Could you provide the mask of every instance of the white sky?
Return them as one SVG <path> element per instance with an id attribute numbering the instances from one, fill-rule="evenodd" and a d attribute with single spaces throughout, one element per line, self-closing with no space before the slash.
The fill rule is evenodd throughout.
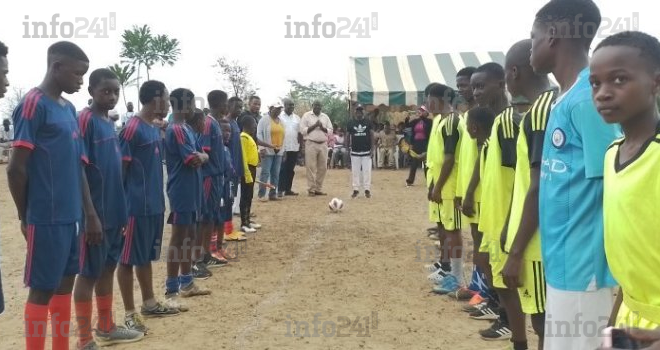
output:
<path id="1" fill-rule="evenodd" d="M 107 2 L 38 0 L 29 3 L 29 8 L 18 3 L 6 3 L 0 14 L 0 40 L 9 46 L 10 81 L 12 85 L 28 89 L 40 83 L 46 70 L 46 49 L 55 41 L 70 40 L 82 47 L 90 58 L 90 70 L 120 62 L 121 33 L 134 25 L 148 24 L 155 34 L 166 34 L 180 41 L 181 57 L 174 67 L 155 67 L 151 72 L 151 78 L 163 81 L 169 89 L 186 86 L 202 97 L 210 90 L 224 87 L 213 65 L 216 58 L 223 55 L 250 65 L 252 81 L 259 87 L 263 110 L 268 101 L 285 96 L 289 89 L 288 78 L 302 82 L 323 81 L 334 84 L 341 89 L 347 90 L 349 56 L 378 56 L 470 51 L 506 51 L 514 42 L 529 37 L 534 14 L 547 0 L 463 0 L 449 3 L 416 0 L 394 1 L 353 0 L 311 1 L 282 0 L 278 1 L 165 1 L 157 9 L 155 2 L 118 0 Z M 325 39 L 285 38 L 287 15 L 294 21 L 312 22 L 315 14 L 322 13 L 321 22 L 337 22 L 337 17 L 370 17 L 372 12 L 378 13 L 378 30 L 371 30 L 371 38 Z M 25 15 L 29 20 L 50 23 L 53 13 L 60 13 L 59 22 L 74 21 L 77 16 L 89 19 L 107 17 L 110 12 L 116 12 L 116 30 L 108 32 L 107 38 L 68 39 L 60 38 L 23 38 Z M 654 2 L 641 0 L 597 1 L 603 17 L 609 19 L 611 27 L 603 30 L 604 36 L 615 33 L 614 22 L 639 12 L 639 29 L 655 36 L 660 36 L 660 24 L 655 18 L 657 7 Z M 88 96 L 86 84 L 77 94 L 66 96 L 79 108 L 85 106 Z M 137 102 L 137 87 L 127 89 L 127 101 Z M 122 113 L 125 109 L 121 101 L 116 108 Z M 623 27 L 625 22 L 620 20 L 621 29 L 633 29 Z"/>

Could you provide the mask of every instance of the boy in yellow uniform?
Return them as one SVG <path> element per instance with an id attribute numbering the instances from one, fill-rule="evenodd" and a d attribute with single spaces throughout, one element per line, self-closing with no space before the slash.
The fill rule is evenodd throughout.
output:
<path id="1" fill-rule="evenodd" d="M 259 164 L 259 153 L 257 145 L 255 141 L 252 137 L 256 132 L 256 121 L 252 118 L 246 118 L 243 126 L 243 130 L 240 134 L 244 174 L 241 174 L 241 196 L 240 203 L 241 225 L 242 229 L 250 228 L 250 215 L 255 183 L 257 165 Z"/>
<path id="2" fill-rule="evenodd" d="M 432 279 L 439 286 L 434 291 L 446 294 L 457 290 L 463 285 L 462 257 L 461 216 L 454 204 L 456 193 L 456 179 L 457 171 L 456 160 L 459 154 L 458 147 L 461 137 L 458 127 L 460 119 L 458 114 L 452 112 L 452 108 L 455 97 L 454 89 L 441 84 L 429 88 L 427 107 L 439 120 L 432 132 L 427 163 L 430 181 L 429 185 L 432 219 L 440 223 L 438 227 L 443 239 L 442 248 L 445 258 L 449 257 L 450 263 L 450 274 L 442 275 L 442 269 L 436 272 Z"/>
<path id="3" fill-rule="evenodd" d="M 502 233 L 502 240 L 505 244 L 504 251 L 509 254 L 503 269 L 504 284 L 510 289 L 518 291 L 522 309 L 525 314 L 531 315 L 532 325 L 539 338 L 539 347 L 542 349 L 545 317 L 545 281 L 541 256 L 540 237 L 538 231 L 538 195 L 544 135 L 551 105 L 556 96 L 556 91 L 552 90 L 546 74 L 535 74 L 530 64 L 531 39 L 525 39 L 513 45 L 506 56 L 505 71 L 506 84 L 511 96 L 533 102 L 531 108 L 524 113 L 516 146 L 516 165 L 513 195 L 508 221 Z M 511 327 L 517 326 L 522 328 L 513 330 L 514 334 L 525 334 L 525 321 L 521 323 L 511 323 Z"/>
<path id="4" fill-rule="evenodd" d="M 660 42 L 655 38 L 642 32 L 623 32 L 604 39 L 596 48 L 590 64 L 590 80 L 596 109 L 607 123 L 620 123 L 625 137 L 614 141 L 605 153 L 603 206 L 605 253 L 610 270 L 621 288 L 612 315 L 616 315 L 615 326 L 625 328 L 631 327 L 653 329 L 660 327 L 660 274 L 657 268 L 660 264 L 660 258 L 657 252 L 658 242 L 660 186 L 660 179 L 657 174 L 660 161 L 660 126 L 656 101 L 660 88 Z"/>

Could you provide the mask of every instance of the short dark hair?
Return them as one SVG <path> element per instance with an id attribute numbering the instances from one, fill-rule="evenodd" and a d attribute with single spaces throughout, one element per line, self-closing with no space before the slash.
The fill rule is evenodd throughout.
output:
<path id="1" fill-rule="evenodd" d="M 229 104 L 237 102 L 243 102 L 242 99 L 236 96 L 232 96 L 234 97 L 229 98 L 228 103 Z"/>
<path id="2" fill-rule="evenodd" d="M 494 112 L 490 108 L 484 107 L 476 107 L 468 110 L 468 121 L 472 121 L 476 123 L 482 127 L 486 130 L 490 130 L 494 124 L 494 120 L 496 116 Z"/>
<path id="3" fill-rule="evenodd" d="M 597 32 L 601 22 L 601 15 L 598 7 L 592 0 L 551 0 L 538 11 L 535 18 L 535 22 L 547 25 L 557 25 L 558 34 L 562 38 L 570 38 L 577 39 L 585 43 L 588 48 Z"/>
<path id="4" fill-rule="evenodd" d="M 431 88 L 439 84 L 440 83 L 434 82 L 426 86 L 424 90 L 424 96 L 430 95 L 429 94 L 429 92 Z"/>
<path id="5" fill-rule="evenodd" d="M 221 90 L 212 90 L 212 91 L 208 93 L 207 97 L 209 105 L 212 108 L 217 108 L 224 103 L 226 103 L 228 97 L 227 93 Z"/>
<path id="6" fill-rule="evenodd" d="M 471 66 L 460 69 L 457 73 L 456 76 L 457 77 L 464 77 L 471 78 L 472 74 L 475 72 L 476 68 Z"/>
<path id="7" fill-rule="evenodd" d="M 89 86 L 92 88 L 96 87 L 101 81 L 105 79 L 112 80 L 118 80 L 118 78 L 115 73 L 110 70 L 106 68 L 100 68 L 95 70 L 90 74 L 89 81 Z"/>
<path id="8" fill-rule="evenodd" d="M 438 99 L 442 99 L 446 103 L 453 105 L 456 95 L 455 90 L 450 87 L 443 84 L 438 84 L 431 86 L 428 91 L 428 96 Z"/>
<path id="9" fill-rule="evenodd" d="M 8 47 L 2 42 L 0 42 L 0 57 L 6 57 L 8 54 Z"/>
<path id="10" fill-rule="evenodd" d="M 173 111 L 182 111 L 186 108 L 192 106 L 194 107 L 195 102 L 194 99 L 195 98 L 194 94 L 191 90 L 184 88 L 177 88 L 170 93 L 170 101 Z"/>
<path id="11" fill-rule="evenodd" d="M 505 72 L 503 67 L 499 64 L 494 62 L 490 62 L 480 66 L 476 69 L 474 73 L 479 73 L 483 72 L 487 74 L 491 78 L 499 80 L 504 80 L 505 76 Z M 582 0 L 575 0 L 580 1 Z"/>
<path id="12" fill-rule="evenodd" d="M 144 82 L 140 88 L 139 93 L 139 100 L 142 105 L 147 104 L 153 101 L 157 97 L 163 97 L 165 93 L 166 89 L 164 83 L 154 80 L 151 80 Z"/>
<path id="13" fill-rule="evenodd" d="M 655 37 L 645 33 L 637 31 L 624 31 L 626 32 L 621 32 L 608 37 L 598 44 L 594 51 L 594 53 L 601 48 L 611 46 L 623 46 L 640 49 L 640 57 L 644 58 L 656 69 L 660 69 L 660 41 Z"/>
<path id="14" fill-rule="evenodd" d="M 191 124 L 199 120 L 199 119 L 203 119 L 205 115 L 203 111 L 204 110 L 198 109 L 200 108 L 195 108 L 193 116 L 190 118 L 190 122 Z"/>
<path id="15" fill-rule="evenodd" d="M 259 96 L 255 95 L 251 95 L 248 100 L 248 102 L 252 102 L 253 100 L 257 99 L 261 100 Z"/>
<path id="16" fill-rule="evenodd" d="M 48 60 L 48 64 L 52 63 L 52 60 L 57 56 L 61 56 L 85 62 L 89 62 L 88 57 L 80 47 L 73 43 L 68 41 L 60 41 L 53 44 L 49 47 L 47 52 Z"/>

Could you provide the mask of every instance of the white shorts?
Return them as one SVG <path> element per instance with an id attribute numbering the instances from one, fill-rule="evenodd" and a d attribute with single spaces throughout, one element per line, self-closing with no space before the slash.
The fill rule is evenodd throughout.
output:
<path id="1" fill-rule="evenodd" d="M 602 331 L 606 328 L 614 302 L 613 288 L 605 288 L 590 292 L 580 292 L 559 290 L 547 285 L 546 298 L 546 313 L 544 343 L 544 350 L 553 350 L 584 349 L 589 350 L 598 348 L 603 344 Z"/>

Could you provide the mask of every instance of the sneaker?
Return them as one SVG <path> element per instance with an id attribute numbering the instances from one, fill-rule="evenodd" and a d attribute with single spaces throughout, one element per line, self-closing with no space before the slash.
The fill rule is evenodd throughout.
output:
<path id="1" fill-rule="evenodd" d="M 279 198 L 283 198 L 284 196 L 284 192 L 278 192 L 277 197 Z"/>
<path id="2" fill-rule="evenodd" d="M 204 264 L 202 263 L 197 262 L 192 265 L 192 275 L 194 279 L 205 280 L 211 277 L 212 273 L 208 270 Z"/>
<path id="3" fill-rule="evenodd" d="M 201 288 L 198 286 L 193 282 L 188 286 L 184 288 L 182 287 L 180 292 L 180 296 L 184 298 L 194 297 L 195 296 L 199 296 L 210 295 L 211 291 L 210 290 Z"/>
<path id="4" fill-rule="evenodd" d="M 141 308 L 141 315 L 146 318 L 150 318 L 167 317 L 177 315 L 180 313 L 180 309 L 169 307 L 163 303 L 158 302 L 152 309 L 148 309 L 143 306 Z M 126 328 L 133 329 L 128 327 Z"/>
<path id="5" fill-rule="evenodd" d="M 448 293 L 448 296 L 455 299 L 459 301 L 466 301 L 471 300 L 472 297 L 477 293 L 473 291 L 466 288 L 461 288 L 456 291 L 451 293 Z"/>
<path id="6" fill-rule="evenodd" d="M 450 273 L 441 268 L 427 276 L 427 279 L 431 282 L 439 285 L 445 277 L 449 275 Z"/>
<path id="7" fill-rule="evenodd" d="M 101 346 L 106 346 L 116 344 L 129 343 L 138 342 L 144 337 L 144 333 L 134 330 L 127 329 L 122 327 L 115 327 L 109 332 L 104 332 L 99 330 L 95 330 L 95 338 Z"/>
<path id="8" fill-rule="evenodd" d="M 328 194 L 321 191 L 316 191 L 314 192 L 316 196 L 325 196 Z"/>
<path id="9" fill-rule="evenodd" d="M 216 257 L 211 254 L 207 254 L 205 258 L 204 264 L 205 264 L 207 268 L 213 268 L 226 266 L 229 262 L 225 259 L 220 259 Z"/>
<path id="10" fill-rule="evenodd" d="M 406 180 L 406 187 L 410 187 L 414 184 L 408 180 Z"/>
<path id="11" fill-rule="evenodd" d="M 359 191 L 353 191 L 351 198 L 357 198 L 359 194 Z"/>
<path id="12" fill-rule="evenodd" d="M 275 196 L 269 196 L 269 199 L 267 200 L 272 201 L 281 201 L 281 197 Z"/>
<path id="13" fill-rule="evenodd" d="M 487 306 L 487 302 L 485 301 L 482 302 L 475 305 L 467 305 L 462 308 L 462 312 L 463 311 L 467 313 L 473 313 L 478 311 L 482 308 Z"/>
<path id="14" fill-rule="evenodd" d="M 439 261 L 432 264 L 425 265 L 423 269 L 424 271 L 429 273 L 433 273 L 442 268 L 442 266 L 440 262 Z"/>
<path id="15" fill-rule="evenodd" d="M 261 202 L 267 202 L 269 201 L 268 197 L 260 197 L 257 199 Z"/>
<path id="16" fill-rule="evenodd" d="M 512 335 L 512 331 L 505 325 L 502 324 L 499 319 L 494 322 L 490 328 L 478 332 L 482 339 L 488 341 L 505 341 L 511 339 Z"/>
<path id="17" fill-rule="evenodd" d="M 433 233 L 428 235 L 428 238 L 432 240 L 436 240 L 436 241 L 440 239 L 438 234 L 437 233 Z"/>
<path id="18" fill-rule="evenodd" d="M 428 228 L 427 229 L 428 234 L 437 233 L 438 231 L 438 227 L 436 226 Z"/>
<path id="19" fill-rule="evenodd" d="M 365 197 L 367 198 L 371 198 L 371 192 L 369 190 L 365 190 Z"/>
<path id="20" fill-rule="evenodd" d="M 316 193 L 313 191 L 308 191 L 308 196 L 312 197 L 316 196 Z"/>
<path id="21" fill-rule="evenodd" d="M 141 332 L 146 335 L 149 329 L 145 324 L 140 314 L 136 313 L 131 313 L 133 314 L 126 315 L 124 321 L 125 328 L 136 331 Z"/>
<path id="22" fill-rule="evenodd" d="M 254 229 L 258 229 L 262 228 L 262 225 L 255 222 L 253 222 L 251 221 L 249 225 L 250 228 Z"/>
<path id="23" fill-rule="evenodd" d="M 80 350 L 100 350 L 100 348 L 94 340 L 92 340 L 88 342 L 88 343 L 81 347 L 78 343 L 75 349 Z M 142 334 L 144 333 L 139 333 Z"/>
<path id="24" fill-rule="evenodd" d="M 455 276 L 451 275 L 447 275 L 446 277 L 442 279 L 441 283 L 433 288 L 433 292 L 439 294 L 443 295 L 451 293 L 458 291 L 461 287 L 458 281 Z"/>
<path id="25" fill-rule="evenodd" d="M 486 306 L 481 308 L 477 311 L 473 312 L 469 314 L 469 317 L 476 320 L 487 320 L 494 321 L 498 319 L 499 315 L 496 311 L 494 311 L 491 307 L 486 305 Z"/>
<path id="26" fill-rule="evenodd" d="M 181 302 L 179 297 L 180 293 L 171 293 L 173 294 L 166 293 L 165 298 L 165 305 L 180 312 L 185 312 L 189 311 L 189 307 L 184 303 Z"/>
<path id="27" fill-rule="evenodd" d="M 226 234 L 224 236 L 224 240 L 227 241 L 246 241 L 247 239 L 243 236 L 236 232 L 234 232 L 228 235 L 229 234 Z"/>
<path id="28" fill-rule="evenodd" d="M 255 233 L 256 231 L 257 230 L 248 226 L 242 226 L 241 229 L 242 232 L 247 233 Z"/>
<path id="29" fill-rule="evenodd" d="M 295 192 L 291 191 L 288 191 L 284 193 L 286 197 L 287 196 L 298 196 L 299 194 Z"/>
<path id="30" fill-rule="evenodd" d="M 470 299 L 468 304 L 472 306 L 480 304 L 486 301 L 479 293 L 477 293 Z"/>

